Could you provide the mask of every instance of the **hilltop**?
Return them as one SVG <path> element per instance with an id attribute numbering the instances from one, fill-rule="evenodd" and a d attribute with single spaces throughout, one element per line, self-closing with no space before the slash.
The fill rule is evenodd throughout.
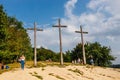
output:
<path id="1" fill-rule="evenodd" d="M 25 68 L 25 70 L 22 70 L 19 68 L 0 74 L 0 80 L 120 80 L 120 69 L 109 68 L 97 67 L 88 65 L 84 66 L 78 65 L 60 66 L 53 65 L 49 66 L 51 65 L 47 66 L 46 66 L 35 68 Z"/>

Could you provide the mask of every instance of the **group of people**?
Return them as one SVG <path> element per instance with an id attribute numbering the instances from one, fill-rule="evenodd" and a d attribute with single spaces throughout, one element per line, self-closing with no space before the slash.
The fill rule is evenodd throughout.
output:
<path id="1" fill-rule="evenodd" d="M 0 69 L 3 69 L 1 70 L 5 69 L 9 69 L 9 66 L 4 64 L 5 63 L 0 63 Z"/>
<path id="2" fill-rule="evenodd" d="M 72 60 L 72 63 L 75 64 L 84 64 L 83 61 L 83 59 L 82 61 L 79 57 L 77 60 Z M 94 65 L 94 62 L 93 57 L 90 57 L 89 59 L 89 63 L 90 65 Z"/>
<path id="3" fill-rule="evenodd" d="M 18 60 L 21 65 L 21 69 L 24 70 L 25 60 L 25 56 L 23 54 Z M 75 60 L 76 61 L 72 61 L 72 63 L 76 63 L 74 64 L 79 63 L 83 63 L 80 59 L 79 57 L 77 61 Z M 94 65 L 94 62 L 92 56 L 90 59 L 90 64 L 93 65 Z M 4 63 L 1 67 L 1 69 L 4 69 Z M 8 67 L 10 66 L 6 66 L 6 69 L 10 68 Z"/>
<path id="4" fill-rule="evenodd" d="M 25 56 L 23 54 L 18 60 L 21 65 L 21 69 L 24 70 L 25 60 Z M 9 69 L 9 66 L 5 64 L 2 62 L 0 64 L 0 68 L 1 70 L 8 69 Z"/>

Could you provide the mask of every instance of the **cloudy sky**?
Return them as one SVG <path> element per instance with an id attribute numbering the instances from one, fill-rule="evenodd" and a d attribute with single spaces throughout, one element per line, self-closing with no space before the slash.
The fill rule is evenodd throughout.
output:
<path id="1" fill-rule="evenodd" d="M 111 54 L 118 58 L 116 60 L 114 63 L 119 63 L 120 65 L 120 5 L 120 0 L 0 0 L 0 5 L 1 3 L 4 7 L 9 16 L 15 16 L 16 18 L 24 23 L 24 28 L 33 27 L 33 23 L 36 22 L 37 24 L 37 28 L 41 28 L 45 30 L 42 32 L 37 32 L 37 47 L 41 47 L 42 46 L 46 48 L 50 49 L 56 52 L 59 52 L 59 35 L 58 28 L 53 28 L 52 25 L 57 24 L 57 19 L 60 18 L 61 18 L 61 24 L 66 25 L 67 25 L 67 28 L 63 28 L 62 31 L 62 35 L 63 51 L 71 50 L 80 42 L 81 42 L 80 34 L 75 33 L 76 30 L 80 30 L 80 25 L 84 26 L 83 27 L 83 31 L 87 31 L 88 33 L 89 34 L 84 34 L 84 41 L 94 42 L 96 41 L 100 43 L 101 45 L 111 47 L 112 51 Z M 33 41 L 34 35 L 33 31 L 28 31 L 28 33 L 31 39 L 31 44 L 34 45 Z"/>

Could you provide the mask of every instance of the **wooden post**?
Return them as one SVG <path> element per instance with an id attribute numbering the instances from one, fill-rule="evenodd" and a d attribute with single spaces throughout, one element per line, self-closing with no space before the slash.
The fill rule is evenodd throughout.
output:
<path id="1" fill-rule="evenodd" d="M 80 27 L 80 31 L 74 31 L 77 33 L 81 33 L 81 35 L 82 47 L 83 59 L 83 63 L 86 64 L 86 60 L 85 51 L 84 45 L 83 34 L 88 34 L 88 32 L 83 32 L 82 27 L 81 25 Z"/>
<path id="2" fill-rule="evenodd" d="M 43 31 L 43 29 L 37 29 L 36 27 L 36 23 L 34 23 L 34 28 L 27 28 L 27 30 L 34 30 L 34 65 L 36 68 L 37 64 L 37 56 L 36 43 L 36 31 Z"/>
<path id="3" fill-rule="evenodd" d="M 61 25 L 60 23 L 60 19 L 58 19 L 58 25 L 54 25 L 53 27 L 58 27 L 59 29 L 59 35 L 60 47 L 60 64 L 63 65 L 63 61 L 64 63 L 63 59 L 62 46 L 62 41 L 61 32 L 61 28 L 64 27 L 68 27 L 64 25 Z"/>

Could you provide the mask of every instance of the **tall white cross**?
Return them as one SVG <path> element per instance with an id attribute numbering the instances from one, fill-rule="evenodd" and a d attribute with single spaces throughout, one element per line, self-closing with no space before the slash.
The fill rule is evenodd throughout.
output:
<path id="1" fill-rule="evenodd" d="M 27 28 L 27 30 L 34 30 L 34 65 L 36 68 L 37 64 L 37 57 L 36 44 L 36 31 L 43 31 L 43 29 L 40 29 L 36 28 L 36 23 L 34 23 L 34 28 Z"/>
<path id="2" fill-rule="evenodd" d="M 74 31 L 77 33 L 81 33 L 81 35 L 82 47 L 83 59 L 83 63 L 86 64 L 86 60 L 85 51 L 84 45 L 83 34 L 88 34 L 88 32 L 83 32 L 82 27 L 81 25 L 80 27 L 80 31 Z"/>

